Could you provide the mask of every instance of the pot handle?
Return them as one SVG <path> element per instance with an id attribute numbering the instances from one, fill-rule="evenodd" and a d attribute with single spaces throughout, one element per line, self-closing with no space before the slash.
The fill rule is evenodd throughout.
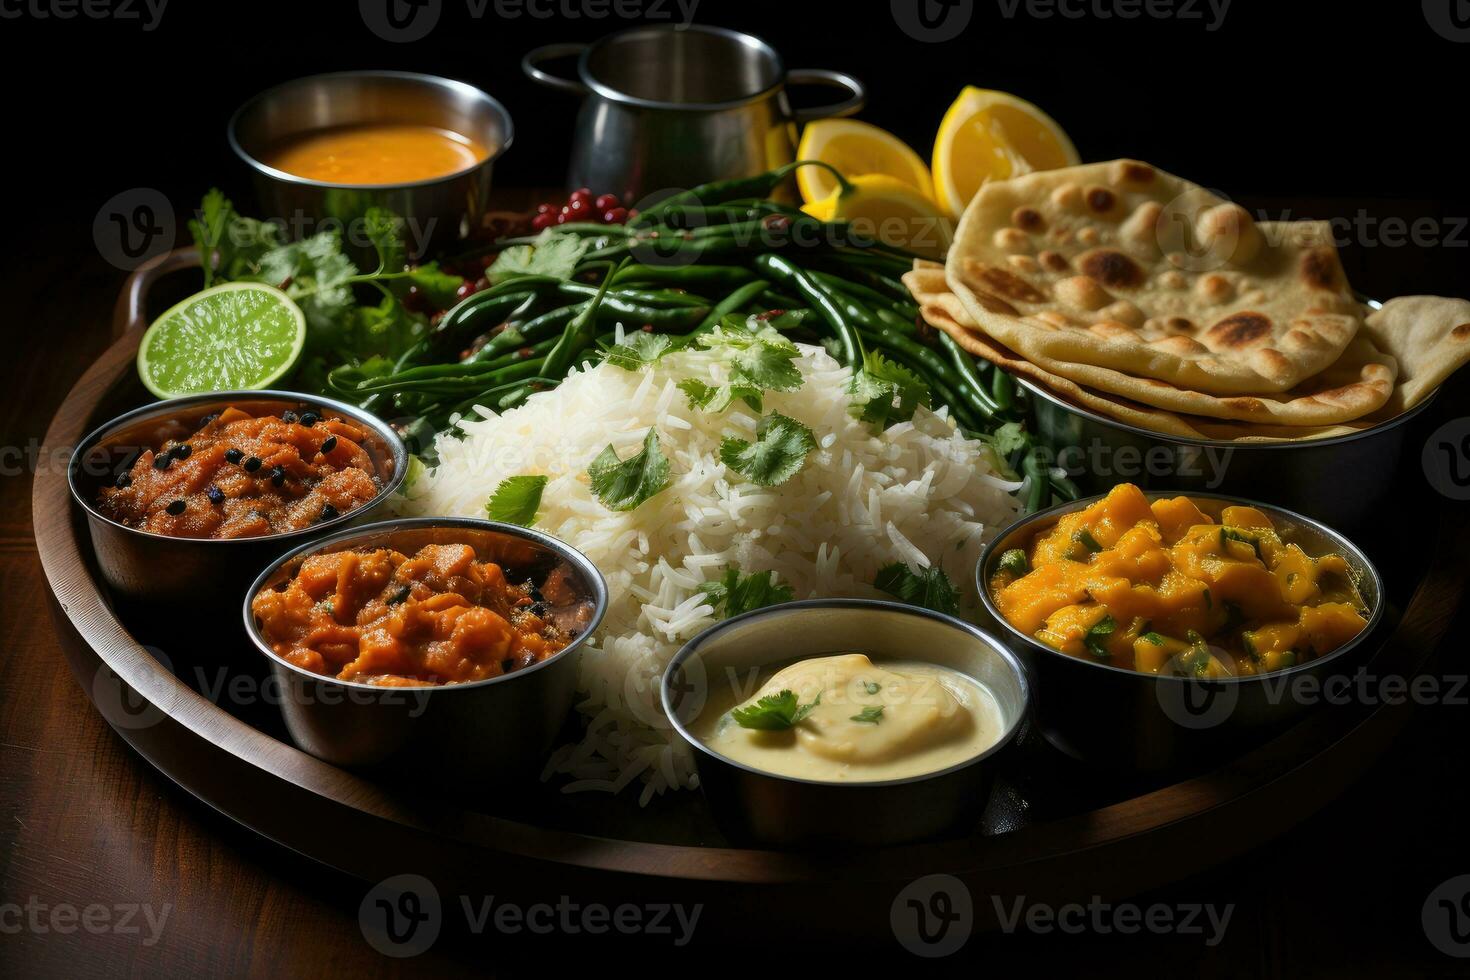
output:
<path id="1" fill-rule="evenodd" d="M 793 69 L 787 72 L 786 80 L 788 85 L 816 85 L 846 89 L 851 94 L 845 100 L 826 106 L 794 110 L 791 117 L 795 122 L 802 123 L 820 118 L 849 116 L 859 111 L 865 106 L 867 99 L 867 89 L 858 79 L 845 73 L 820 69 Z"/>
<path id="2" fill-rule="evenodd" d="M 158 280 L 170 274 L 187 268 L 198 267 L 200 260 L 198 249 L 194 247 L 185 247 L 159 255 L 140 266 L 128 277 L 115 305 L 112 328 L 113 339 L 119 338 L 130 330 L 141 330 L 149 324 L 148 313 L 148 303 L 149 293 Z"/>
<path id="3" fill-rule="evenodd" d="M 571 42 L 545 45 L 534 49 L 526 54 L 521 61 L 521 69 L 527 77 L 547 87 L 579 95 L 587 94 L 588 89 L 578 81 L 564 78 L 549 73 L 539 67 L 539 62 L 578 55 L 587 49 L 589 45 L 582 43 Z"/>

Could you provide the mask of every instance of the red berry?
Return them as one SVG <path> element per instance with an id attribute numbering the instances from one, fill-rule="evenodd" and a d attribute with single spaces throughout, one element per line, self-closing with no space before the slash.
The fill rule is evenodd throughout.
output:
<path id="1" fill-rule="evenodd" d="M 582 198 L 590 201 L 592 198 L 592 193 L 589 187 L 582 187 L 574 191 L 570 198 L 574 199 Z"/>
<path id="2" fill-rule="evenodd" d="M 574 214 L 580 214 L 586 211 L 589 203 L 589 201 L 573 198 L 564 210 L 565 213 Z"/>
<path id="3" fill-rule="evenodd" d="M 473 289 L 477 292 L 489 288 L 488 280 L 484 277 L 480 277 L 473 283 Z"/>
<path id="4" fill-rule="evenodd" d="M 569 214 L 564 210 L 557 214 L 555 220 L 555 224 L 560 225 L 565 223 L 569 219 Z"/>
<path id="5" fill-rule="evenodd" d="M 602 215 L 602 219 L 605 223 L 612 224 L 619 224 L 625 222 L 628 218 L 629 214 L 626 208 L 619 207 L 615 207 L 608 210 Z"/>
<path id="6" fill-rule="evenodd" d="M 604 194 L 597 197 L 594 203 L 594 208 L 600 212 L 605 212 L 621 205 L 621 201 L 614 195 L 610 194 Z"/>
<path id="7" fill-rule="evenodd" d="M 544 214 L 556 210 L 556 205 L 550 203 L 544 202 L 537 205 L 535 210 L 538 215 Z"/>
<path id="8" fill-rule="evenodd" d="M 474 284 L 468 281 L 464 281 L 456 290 L 455 296 L 460 299 L 464 299 L 471 295 L 475 292 Z"/>
<path id="9" fill-rule="evenodd" d="M 553 212 L 538 213 L 532 220 L 531 226 L 534 231 L 540 231 L 552 226 L 556 221 L 558 215 Z"/>

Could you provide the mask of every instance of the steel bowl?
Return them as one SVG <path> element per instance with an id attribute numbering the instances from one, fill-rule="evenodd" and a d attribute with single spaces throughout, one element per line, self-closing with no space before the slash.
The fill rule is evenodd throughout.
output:
<path id="1" fill-rule="evenodd" d="M 1268 494 L 1286 508 L 1309 512 L 1334 526 L 1356 531 L 1382 526 L 1384 516 L 1394 510 L 1385 506 L 1400 489 L 1405 442 L 1435 396 L 1383 423 L 1361 431 L 1332 438 L 1276 443 L 1238 443 L 1181 437 L 1156 432 L 1107 417 L 1070 402 L 1043 386 L 1018 376 L 1017 382 L 1031 394 L 1036 433 L 1058 453 L 1055 461 L 1085 492 L 1101 492 L 1120 482 L 1132 482 L 1144 488 L 1165 486 L 1183 493 Z"/>
<path id="2" fill-rule="evenodd" d="M 1020 663 L 999 641 L 966 622 L 917 607 L 882 600 L 822 599 L 790 603 L 749 612 L 712 626 L 687 643 L 672 660 L 660 683 L 662 704 L 676 731 L 693 749 L 700 786 L 717 821 L 732 840 L 779 846 L 857 846 L 898 843 L 973 830 L 985 805 L 1001 755 L 1012 745 L 1029 706 L 1029 685 Z M 1004 715 L 1007 729 L 995 746 L 962 763 L 936 772 L 887 781 L 836 783 L 773 774 L 743 764 L 714 751 L 689 730 L 707 705 L 709 691 L 717 684 L 737 682 L 733 673 L 839 652 L 864 652 L 876 659 L 917 659 L 949 667 L 980 681 L 993 694 Z"/>
<path id="3" fill-rule="evenodd" d="M 335 765 L 393 775 L 415 775 L 441 771 L 458 779 L 521 778 L 534 774 L 551 748 L 573 705 L 582 645 L 597 628 L 607 608 L 605 579 L 584 555 L 553 537 L 518 526 L 476 519 L 424 518 L 385 521 L 345 531 L 295 549 L 267 567 L 245 593 L 244 620 L 247 635 L 266 661 L 280 692 L 281 711 L 289 734 L 300 749 Z M 576 638 L 560 651 L 534 665 L 486 680 L 421 687 L 388 687 L 338 679 L 298 667 L 279 658 L 262 637 L 251 604 L 262 590 L 284 586 L 309 556 L 362 548 L 391 548 L 411 555 L 426 544 L 471 544 L 479 559 L 500 563 L 509 579 L 541 581 L 554 570 L 564 570 L 573 586 L 569 602 L 549 607 L 548 615 L 576 632 Z"/>
<path id="4" fill-rule="evenodd" d="M 261 566 L 289 548 L 348 524 L 361 523 L 400 486 L 407 472 L 408 454 L 401 439 L 388 424 L 368 413 L 340 401 L 285 391 L 264 390 L 227 392 L 185 396 L 151 404 L 121 415 L 90 433 L 73 451 L 67 468 L 71 494 L 85 512 L 100 574 L 116 596 L 135 602 L 194 610 L 207 614 L 231 605 Z M 308 410 L 354 423 L 369 433 L 364 447 L 372 458 L 381 486 L 377 496 L 363 506 L 300 530 L 248 538 L 220 539 L 177 538 L 129 527 L 101 514 L 94 506 L 99 490 L 128 468 L 143 449 L 155 449 L 169 438 L 180 439 L 197 432 L 201 418 L 233 405 L 253 414 Z"/>
<path id="5" fill-rule="evenodd" d="M 1240 504 L 1258 508 L 1270 518 L 1284 541 L 1297 544 L 1313 557 L 1333 551 L 1345 557 L 1369 612 L 1367 625 L 1359 635 L 1330 654 L 1286 669 L 1258 675 L 1211 679 L 1145 673 L 1067 655 L 1014 628 L 1000 613 L 988 588 L 1000 557 L 1008 549 L 1028 546 L 1039 531 L 1101 499 L 1101 495 L 1072 502 L 1022 518 L 1004 529 L 983 551 L 976 571 L 977 585 L 985 610 L 1006 643 L 1024 662 L 1034 684 L 1036 726 L 1051 744 L 1074 759 L 1103 768 L 1152 773 L 1197 771 L 1272 736 L 1321 702 L 1322 684 L 1331 676 L 1347 671 L 1364 656 L 1384 615 L 1383 582 L 1375 566 L 1355 544 L 1327 526 L 1292 511 L 1243 498 L 1189 491 L 1188 495 L 1214 518 L 1225 505 Z M 1149 500 L 1176 496 L 1183 491 L 1147 492 Z"/>
<path id="6" fill-rule="evenodd" d="M 280 84 L 252 98 L 234 113 L 228 124 L 228 140 L 233 151 L 252 171 L 264 216 L 281 223 L 291 237 L 302 237 L 327 227 L 339 227 L 351 254 L 362 260 L 373 251 L 362 219 L 370 207 L 383 207 L 403 219 L 410 257 L 417 258 L 449 245 L 478 227 L 487 206 L 494 163 L 513 141 L 513 124 L 505 107 L 488 94 L 464 82 L 423 74 L 394 71 L 353 71 L 314 75 Z M 491 151 L 484 160 L 454 174 L 420 181 L 378 185 L 337 184 L 303 178 L 277 169 L 264 162 L 270 149 L 279 142 L 314 130 L 367 123 L 404 123 L 434 126 L 478 140 Z"/>

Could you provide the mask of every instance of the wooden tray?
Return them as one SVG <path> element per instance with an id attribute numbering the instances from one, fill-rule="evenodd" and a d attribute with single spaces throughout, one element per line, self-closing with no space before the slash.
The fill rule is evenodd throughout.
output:
<path id="1" fill-rule="evenodd" d="M 143 757 L 192 794 L 242 825 L 310 858 L 370 882 L 407 871 L 430 877 L 443 895 L 492 895 L 523 901 L 706 902 L 700 937 L 750 930 L 857 936 L 890 936 L 890 906 L 904 884 L 933 872 L 955 875 L 971 890 L 977 929 L 994 925 L 995 908 L 980 896 L 1024 896 L 1033 903 L 1124 897 L 1218 865 L 1295 825 L 1337 794 L 1380 753 L 1407 718 L 1411 704 L 1323 706 L 1287 732 L 1213 771 L 1174 784 L 1126 786 L 1074 770 L 1038 738 L 1027 737 L 974 837 L 852 853 L 789 853 L 728 847 L 695 792 L 669 793 L 640 810 L 633 789 L 620 796 L 560 794 L 555 782 L 496 796 L 473 788 L 382 784 L 322 762 L 290 745 L 273 704 L 215 704 L 189 681 L 201 668 L 212 679 L 264 670 L 242 644 L 226 635 L 202 654 L 170 643 L 167 623 L 138 617 L 115 605 L 96 576 L 84 520 L 69 497 L 64 464 L 69 449 L 97 424 L 146 399 L 132 367 L 147 288 L 155 278 L 193 262 L 187 253 L 173 253 L 134 277 L 118 304 L 119 340 L 81 377 L 50 426 L 42 459 L 57 462 L 36 474 L 33 502 L 37 546 L 52 590 L 54 622 L 72 670 L 104 717 Z M 1415 676 L 1426 668 L 1462 600 L 1470 574 L 1468 511 L 1425 492 L 1411 505 L 1419 516 L 1418 558 L 1363 542 L 1385 573 L 1390 611 L 1367 669 L 1378 675 Z"/>

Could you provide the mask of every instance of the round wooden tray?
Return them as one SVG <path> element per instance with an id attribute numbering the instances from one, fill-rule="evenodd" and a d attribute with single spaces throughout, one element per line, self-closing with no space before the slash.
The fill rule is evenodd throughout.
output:
<path id="1" fill-rule="evenodd" d="M 977 896 L 1018 896 L 1049 903 L 1137 893 L 1217 865 L 1297 824 L 1338 793 L 1383 749 L 1407 718 L 1411 703 L 1324 705 L 1285 733 L 1210 772 L 1171 785 L 1127 787 L 1058 767 L 1060 758 L 1036 738 L 995 799 L 980 831 L 972 837 L 852 853 L 794 853 L 735 848 L 723 843 L 696 793 L 670 793 L 641 810 L 632 791 L 619 796 L 561 795 L 553 783 L 500 795 L 458 787 L 385 785 L 322 762 L 290 745 L 271 705 L 221 707 L 167 667 L 200 662 L 233 672 L 233 640 L 210 638 L 209 651 L 182 654 L 168 645 L 166 624 L 118 609 L 96 577 L 84 522 L 68 495 L 64 462 L 70 449 L 96 424 L 146 399 L 132 368 L 140 331 L 131 328 L 81 377 L 50 426 L 33 497 L 36 543 L 52 590 L 56 629 L 75 676 L 107 720 L 143 757 L 193 795 L 245 826 L 317 861 L 371 882 L 405 871 L 425 875 L 446 895 L 497 895 L 522 901 L 705 902 L 700 934 L 734 934 L 757 923 L 769 931 L 857 936 L 889 935 L 890 906 L 903 885 L 926 874 L 946 873 L 962 879 L 973 895 L 977 929 L 994 925 L 995 907 Z M 1417 508 L 1421 558 L 1377 556 L 1389 582 L 1390 620 L 1366 669 L 1379 676 L 1413 677 L 1425 669 L 1461 602 L 1467 580 L 1468 511 L 1425 493 Z M 119 303 L 120 323 L 140 319 L 137 282 Z M 176 257 L 149 272 L 153 276 L 183 263 Z"/>

